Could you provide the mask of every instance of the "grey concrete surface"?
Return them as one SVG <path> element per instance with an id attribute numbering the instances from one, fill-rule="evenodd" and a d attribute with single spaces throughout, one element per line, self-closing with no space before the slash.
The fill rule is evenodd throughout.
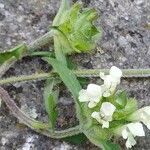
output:
<path id="1" fill-rule="evenodd" d="M 92 54 L 84 54 L 72 56 L 70 57 L 82 68 L 110 68 L 113 64 L 121 68 L 150 68 L 150 0 L 83 0 L 85 5 L 95 8 L 98 12 L 99 18 L 96 24 L 103 29 L 103 35 L 96 48 Z M 48 31 L 48 27 L 51 23 L 59 7 L 59 0 L 0 0 L 0 50 L 2 51 L 13 47 L 24 41 L 28 43 L 39 37 Z M 0 149 L 3 150 L 94 150 L 98 149 L 87 141 L 85 144 L 77 146 L 63 141 L 51 139 L 38 134 L 31 130 L 19 124 L 17 119 L 13 117 L 6 106 L 3 103 L 0 112 Z M 5 87 L 9 92 L 19 106 L 23 106 L 26 104 L 31 109 L 35 108 L 39 119 L 46 120 L 46 114 L 43 105 L 42 94 L 44 83 L 40 81 L 36 82 L 20 83 L 10 85 Z M 150 105 L 150 79 L 128 79 L 122 80 L 121 87 L 122 88 L 126 89 L 129 95 L 136 98 L 139 102 L 139 107 L 143 106 Z M 49 69 L 48 65 L 38 58 L 32 58 L 27 57 L 12 66 L 5 76 L 19 75 L 24 74 L 31 74 L 42 70 L 46 71 Z M 59 117 L 57 126 L 59 129 L 77 124 L 77 120 L 75 117 L 75 111 L 73 106 L 73 102 L 66 93 L 62 93 L 62 96 L 59 101 Z M 137 138 L 137 145 L 133 148 L 136 150 L 150 150 L 150 133 L 146 128 L 146 137 L 142 138 Z M 124 143 L 121 138 L 120 141 L 123 150 L 124 148 L 125 150 Z"/>

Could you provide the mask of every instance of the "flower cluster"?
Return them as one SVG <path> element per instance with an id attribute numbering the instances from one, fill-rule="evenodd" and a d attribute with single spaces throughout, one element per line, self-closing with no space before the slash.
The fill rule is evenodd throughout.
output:
<path id="1" fill-rule="evenodd" d="M 89 84 L 86 90 L 82 89 L 79 94 L 79 101 L 82 102 L 88 102 L 88 106 L 89 108 L 93 108 L 97 106 L 98 103 L 100 103 L 103 97 L 109 97 L 115 93 L 116 86 L 120 83 L 120 79 L 122 75 L 122 73 L 120 69 L 114 66 L 110 68 L 110 74 L 108 75 L 104 75 L 104 73 L 100 72 L 100 77 L 104 80 L 104 84 L 100 86 L 95 84 Z M 109 128 L 109 122 L 113 121 L 112 120 L 113 113 L 115 112 L 116 108 L 112 103 L 108 102 L 103 102 L 100 108 L 100 111 L 98 112 L 94 111 L 91 115 L 91 117 L 95 118 L 101 125 L 102 123 L 102 128 Z"/>
<path id="2" fill-rule="evenodd" d="M 150 130 L 150 106 L 145 107 L 138 110 L 137 109 L 137 105 L 136 100 L 132 99 L 128 99 L 124 92 L 120 92 L 119 95 L 116 89 L 116 88 L 119 83 L 122 76 L 122 71 L 118 68 L 114 66 L 112 66 L 109 72 L 109 75 L 105 75 L 104 73 L 100 72 L 100 76 L 104 83 L 103 85 L 89 84 L 86 89 L 82 89 L 79 93 L 79 101 L 87 103 L 87 106 L 91 113 L 91 119 L 103 128 L 110 128 L 112 132 L 116 135 L 122 136 L 126 141 L 126 148 L 130 148 L 136 144 L 136 142 L 134 138 L 137 136 L 145 136 L 145 134 L 142 123 L 144 123 Z"/>

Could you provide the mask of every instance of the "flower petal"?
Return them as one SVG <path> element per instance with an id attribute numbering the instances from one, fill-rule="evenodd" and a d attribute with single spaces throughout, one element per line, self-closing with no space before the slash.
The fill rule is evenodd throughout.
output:
<path id="1" fill-rule="evenodd" d="M 142 110 L 149 115 L 150 115 L 150 106 L 146 106 L 146 107 L 140 109 Z"/>
<path id="2" fill-rule="evenodd" d="M 106 76 L 104 72 L 100 72 L 100 74 L 99 74 L 101 79 L 103 79 L 104 80 Z"/>
<path id="3" fill-rule="evenodd" d="M 146 125 L 149 130 L 150 130 L 150 120 L 143 120 L 142 122 Z"/>
<path id="4" fill-rule="evenodd" d="M 79 101 L 81 102 L 85 102 L 89 101 L 89 100 L 86 90 L 84 90 L 82 89 L 79 93 Z"/>
<path id="5" fill-rule="evenodd" d="M 96 112 L 96 111 L 92 113 L 91 116 L 91 117 L 95 119 L 100 123 L 101 123 L 101 120 L 99 112 Z"/>
<path id="6" fill-rule="evenodd" d="M 102 124 L 102 128 L 109 128 L 109 121 L 103 121 Z"/>
<path id="7" fill-rule="evenodd" d="M 91 116 L 96 119 L 97 118 L 99 118 L 99 112 L 96 112 L 96 111 L 92 113 Z"/>
<path id="8" fill-rule="evenodd" d="M 101 86 L 94 84 L 89 84 L 87 88 L 87 92 L 88 96 L 93 97 L 101 97 L 102 95 L 102 91 Z"/>
<path id="9" fill-rule="evenodd" d="M 129 140 L 127 138 L 126 145 L 127 148 L 132 148 L 132 146 Z"/>
<path id="10" fill-rule="evenodd" d="M 96 106 L 98 104 L 93 101 L 89 101 L 88 106 L 90 108 L 92 108 Z"/>
<path id="11" fill-rule="evenodd" d="M 133 147 L 136 143 L 136 142 L 133 136 L 129 136 L 126 142 L 126 147 L 128 148 L 132 148 L 132 145 Z"/>
<path id="12" fill-rule="evenodd" d="M 108 89 L 110 88 L 112 83 L 114 79 L 109 75 L 107 75 L 104 80 L 104 84 L 107 90 Z"/>
<path id="13" fill-rule="evenodd" d="M 122 133 L 122 137 L 125 139 L 129 138 L 128 137 L 128 133 L 126 129 L 123 129 Z"/>
<path id="14" fill-rule="evenodd" d="M 144 133 L 143 125 L 139 122 L 135 123 L 131 123 L 127 125 L 127 126 L 131 133 L 135 136 L 145 136 L 145 131 Z"/>
<path id="15" fill-rule="evenodd" d="M 114 112 L 116 109 L 116 107 L 112 104 L 109 102 L 106 102 L 102 103 L 102 105 L 100 111 L 101 112 L 106 116 L 112 116 Z"/>
<path id="16" fill-rule="evenodd" d="M 110 75 L 114 77 L 115 78 L 121 78 L 122 74 L 122 71 L 118 68 L 116 66 L 112 66 L 110 70 Z"/>
<path id="17" fill-rule="evenodd" d="M 108 90 L 103 93 L 103 97 L 107 97 L 111 96 L 111 92 Z"/>

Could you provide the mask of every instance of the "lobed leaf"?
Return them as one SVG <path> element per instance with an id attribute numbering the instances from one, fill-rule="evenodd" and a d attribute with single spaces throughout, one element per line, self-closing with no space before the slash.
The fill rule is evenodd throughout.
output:
<path id="1" fill-rule="evenodd" d="M 79 52 L 87 52 L 95 48 L 96 42 L 100 35 L 101 35 L 101 31 L 96 28 L 93 23 L 96 18 L 97 18 L 97 14 L 95 10 L 93 9 L 85 9 L 81 12 L 80 13 L 81 5 L 80 3 L 75 3 L 72 7 L 64 12 L 61 16 L 61 20 L 57 26 L 60 31 L 65 35 L 63 36 L 60 32 L 59 34 L 60 42 L 62 43 L 66 43 L 66 37 L 69 44 L 69 46 L 64 49 L 64 53 Z"/>

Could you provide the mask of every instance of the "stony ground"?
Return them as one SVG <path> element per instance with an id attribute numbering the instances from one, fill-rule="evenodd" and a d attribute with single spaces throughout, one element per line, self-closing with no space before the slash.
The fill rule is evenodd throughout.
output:
<path id="1" fill-rule="evenodd" d="M 83 0 L 85 5 L 96 8 L 100 17 L 97 22 L 97 25 L 102 27 L 103 31 L 102 39 L 99 42 L 97 48 L 93 54 L 85 54 L 73 56 L 74 61 L 79 64 L 83 68 L 110 68 L 113 64 L 121 68 L 150 68 L 150 0 Z M 56 13 L 59 6 L 59 1 L 53 0 L 0 0 L 0 50 L 2 51 L 6 49 L 11 48 L 23 41 L 29 43 L 31 42 L 48 31 L 48 27 L 52 21 Z M 94 150 L 98 149 L 88 142 L 79 146 L 64 142 L 65 141 L 54 140 L 38 134 L 27 128 L 19 124 L 17 119 L 13 117 L 4 104 L 0 109 L 0 149 L 3 150 L 89 150 L 87 149 Z M 37 117 L 46 120 L 45 110 L 43 107 L 42 94 L 44 82 L 40 82 L 21 83 L 10 85 L 5 87 L 10 93 L 11 97 L 15 99 L 19 106 L 24 107 L 28 106 L 32 110 L 36 109 Z M 122 81 L 122 87 L 126 89 L 131 97 L 136 97 L 139 101 L 139 107 L 145 105 L 150 105 L 150 79 L 127 79 Z M 75 124 L 78 122 L 75 118 L 75 111 L 73 108 L 73 102 L 64 92 L 59 100 L 59 111 L 58 128 L 64 128 Z M 35 72 L 48 69 L 48 66 L 38 58 L 24 58 L 22 61 L 18 62 L 7 72 L 7 76 L 26 74 L 31 74 Z M 147 131 L 146 137 L 138 139 L 138 143 L 134 150 L 150 150 L 150 132 Z M 125 150 L 124 146 L 121 148 Z M 124 145 L 124 143 L 120 143 Z"/>

